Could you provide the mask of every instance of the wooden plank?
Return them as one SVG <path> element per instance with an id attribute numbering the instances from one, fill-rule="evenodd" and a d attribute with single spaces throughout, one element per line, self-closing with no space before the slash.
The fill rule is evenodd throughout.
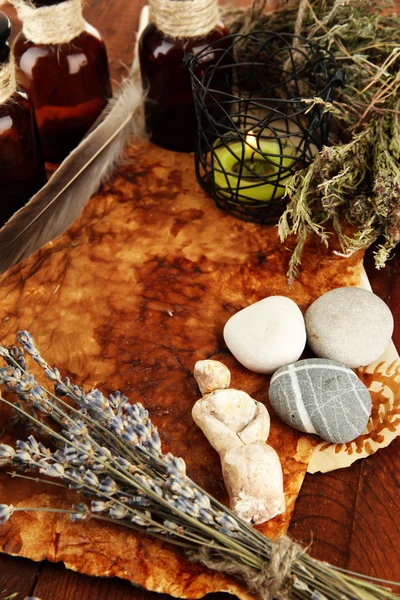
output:
<path id="1" fill-rule="evenodd" d="M 42 565 L 25 559 L 12 557 L 4 554 L 0 554 L 0 598 L 12 593 L 18 592 L 21 598 L 31 594 L 35 586 Z"/>
<path id="2" fill-rule="evenodd" d="M 159 594 L 152 592 L 148 592 L 140 588 L 133 586 L 128 582 L 116 578 L 108 579 L 89 577 L 66 569 L 60 564 L 44 563 L 42 571 L 38 582 L 34 589 L 34 595 L 46 600 L 54 597 L 61 600 L 90 600 L 94 598 L 97 600 L 168 600 L 170 597 L 164 594 Z"/>
<path id="3" fill-rule="evenodd" d="M 400 520 L 398 508 L 398 494 L 400 458 L 400 444 L 398 440 L 389 447 L 365 460 L 355 463 L 352 467 L 323 475 L 317 474 L 305 478 L 295 509 L 290 528 L 290 532 L 294 538 L 311 545 L 310 552 L 313 556 L 336 565 L 377 577 L 400 580 Z M 393 338 L 398 351 L 400 348 L 400 256 L 398 252 L 383 270 L 375 270 L 372 249 L 365 257 L 365 266 L 374 292 L 387 302 L 393 313 L 396 325 Z"/>
<path id="4" fill-rule="evenodd" d="M 352 525 L 354 517 L 354 509 L 357 497 L 357 492 L 360 469 L 360 463 L 355 463 L 352 467 L 326 474 L 307 475 L 303 483 L 302 489 L 297 501 L 289 532 L 297 540 L 302 542 L 307 546 L 311 544 L 309 551 L 314 557 L 331 563 L 344 568 L 347 564 L 351 541 Z"/>
<path id="5" fill-rule="evenodd" d="M 361 571 L 367 575 L 384 578 L 400 582 L 400 497 L 399 493 L 400 475 L 400 441 L 398 437 L 388 448 L 380 451 L 371 458 L 362 461 L 360 482 L 355 509 L 349 557 L 347 568 L 356 571 Z"/>

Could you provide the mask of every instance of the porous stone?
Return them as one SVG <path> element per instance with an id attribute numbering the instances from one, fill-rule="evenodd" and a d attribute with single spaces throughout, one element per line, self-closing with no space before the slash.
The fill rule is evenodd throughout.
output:
<path id="1" fill-rule="evenodd" d="M 364 432 L 370 416 L 372 405 L 370 393 L 366 387 L 352 370 L 339 362 L 323 359 L 307 359 L 281 367 L 271 378 L 269 393 L 271 405 L 279 417 L 286 423 L 298 430 L 319 435 L 323 439 L 333 443 L 346 443 L 356 438 Z"/>
<path id="2" fill-rule="evenodd" d="M 392 313 L 384 301 L 370 291 L 355 287 L 341 287 L 325 293 L 310 306 L 305 315 L 305 320 L 308 344 L 316 356 L 336 360 L 350 367 L 355 368 L 368 365 L 381 357 L 389 344 L 393 331 L 394 323 Z"/>
<path id="3" fill-rule="evenodd" d="M 306 334 L 303 316 L 298 306 L 290 298 L 283 296 L 271 296 L 253 304 L 238 312 L 229 319 L 225 326 L 223 335 L 227 346 L 238 361 L 251 371 L 268 374 L 272 373 L 281 366 L 298 360 L 305 347 Z"/>

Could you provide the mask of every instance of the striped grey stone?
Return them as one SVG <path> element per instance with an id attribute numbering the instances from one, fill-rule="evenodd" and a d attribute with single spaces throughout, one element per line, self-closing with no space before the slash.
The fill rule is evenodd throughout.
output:
<path id="1" fill-rule="evenodd" d="M 346 443 L 353 440 L 363 433 L 366 427 L 370 416 L 372 405 L 370 393 L 367 388 L 350 368 L 336 361 L 314 358 L 299 361 L 282 367 L 275 372 L 271 379 L 269 393 L 270 403 L 277 415 L 286 423 L 296 429 L 304 432 L 316 434 L 327 441 L 335 443 Z"/>
<path id="2" fill-rule="evenodd" d="M 352 368 L 369 365 L 380 358 L 388 346 L 393 332 L 394 323 L 392 314 L 389 308 L 381 298 L 369 291 L 355 287 L 343 287 L 334 289 L 320 296 L 308 309 L 305 315 L 305 320 L 308 344 L 317 357 L 336 360 Z"/>

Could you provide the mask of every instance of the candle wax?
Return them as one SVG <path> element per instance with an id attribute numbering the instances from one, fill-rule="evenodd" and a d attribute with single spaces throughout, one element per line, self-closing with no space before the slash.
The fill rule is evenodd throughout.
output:
<path id="1" fill-rule="evenodd" d="M 248 200 L 255 200 L 261 202 L 267 202 L 273 198 L 280 198 L 286 190 L 282 184 L 290 175 L 290 171 L 282 177 L 282 173 L 293 164 L 294 158 L 290 155 L 293 148 L 289 145 L 283 145 L 283 150 L 277 140 L 260 139 L 257 147 L 241 141 L 220 145 L 222 140 L 218 139 L 214 145 L 213 159 L 214 181 L 220 193 L 227 197 L 238 198 L 244 202 Z M 268 182 L 263 182 L 264 177 L 268 177 Z M 281 157 L 282 150 L 285 155 Z M 278 180 L 280 185 L 275 185 Z"/>

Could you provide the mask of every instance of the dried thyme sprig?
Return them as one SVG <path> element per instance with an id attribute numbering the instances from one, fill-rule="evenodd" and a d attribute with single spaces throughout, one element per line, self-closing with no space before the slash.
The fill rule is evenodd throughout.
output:
<path id="1" fill-rule="evenodd" d="M 335 100 L 335 119 L 340 125 L 343 138 L 350 141 L 323 150 L 308 168 L 295 174 L 287 183 L 288 206 L 279 223 L 279 234 L 282 242 L 290 235 L 296 235 L 297 243 L 289 267 L 288 275 L 291 280 L 297 275 L 305 243 L 311 234 L 317 234 L 327 246 L 332 230 L 338 234 L 343 254 L 347 255 L 370 246 L 378 240 L 379 245 L 374 252 L 376 268 L 383 267 L 400 240 L 399 150 L 400 144 L 399 110 L 400 92 L 400 17 L 394 14 L 394 3 L 389 0 L 308 0 L 308 11 L 303 21 L 302 35 L 309 40 L 329 49 L 346 74 L 346 81 L 343 88 L 337 90 Z M 237 10 L 227 15 L 227 23 L 233 31 L 247 32 L 265 29 L 280 32 L 294 32 L 300 0 L 281 0 L 273 13 L 263 13 L 264 0 L 255 0 L 251 9 Z M 345 234 L 341 228 L 347 222 L 351 227 L 353 232 Z M 251 59 L 251 44 L 245 47 Z"/>
<path id="2" fill-rule="evenodd" d="M 19 332 L 18 339 L 22 347 L 0 348 L 0 353 L 7 365 L 0 369 L 0 382 L 19 398 L 15 404 L 0 396 L 0 400 L 10 406 L 49 439 L 48 446 L 31 435 L 14 446 L 0 443 L 0 465 L 6 465 L 18 471 L 13 476 L 31 479 L 29 471 L 63 481 L 53 484 L 68 487 L 82 494 L 84 500 L 70 507 L 22 507 L 0 504 L 0 526 L 19 511 L 36 510 L 66 514 L 75 522 L 92 519 L 116 524 L 160 538 L 182 547 L 191 559 L 244 580 L 252 593 L 259 594 L 263 599 L 292 597 L 304 600 L 369 600 L 398 597 L 383 587 L 315 560 L 308 556 L 301 547 L 285 536 L 277 544 L 267 539 L 218 502 L 187 477 L 184 461 L 169 454 L 163 454 L 158 434 L 142 404 L 131 405 L 119 391 L 107 397 L 97 390 L 85 391 L 62 377 L 56 368 L 51 368 L 41 357 L 31 336 L 26 332 Z M 36 380 L 25 365 L 24 349 L 42 368 L 57 390 L 75 400 L 75 406 L 71 406 Z M 34 476 L 37 482 L 44 482 L 41 477 Z"/>

